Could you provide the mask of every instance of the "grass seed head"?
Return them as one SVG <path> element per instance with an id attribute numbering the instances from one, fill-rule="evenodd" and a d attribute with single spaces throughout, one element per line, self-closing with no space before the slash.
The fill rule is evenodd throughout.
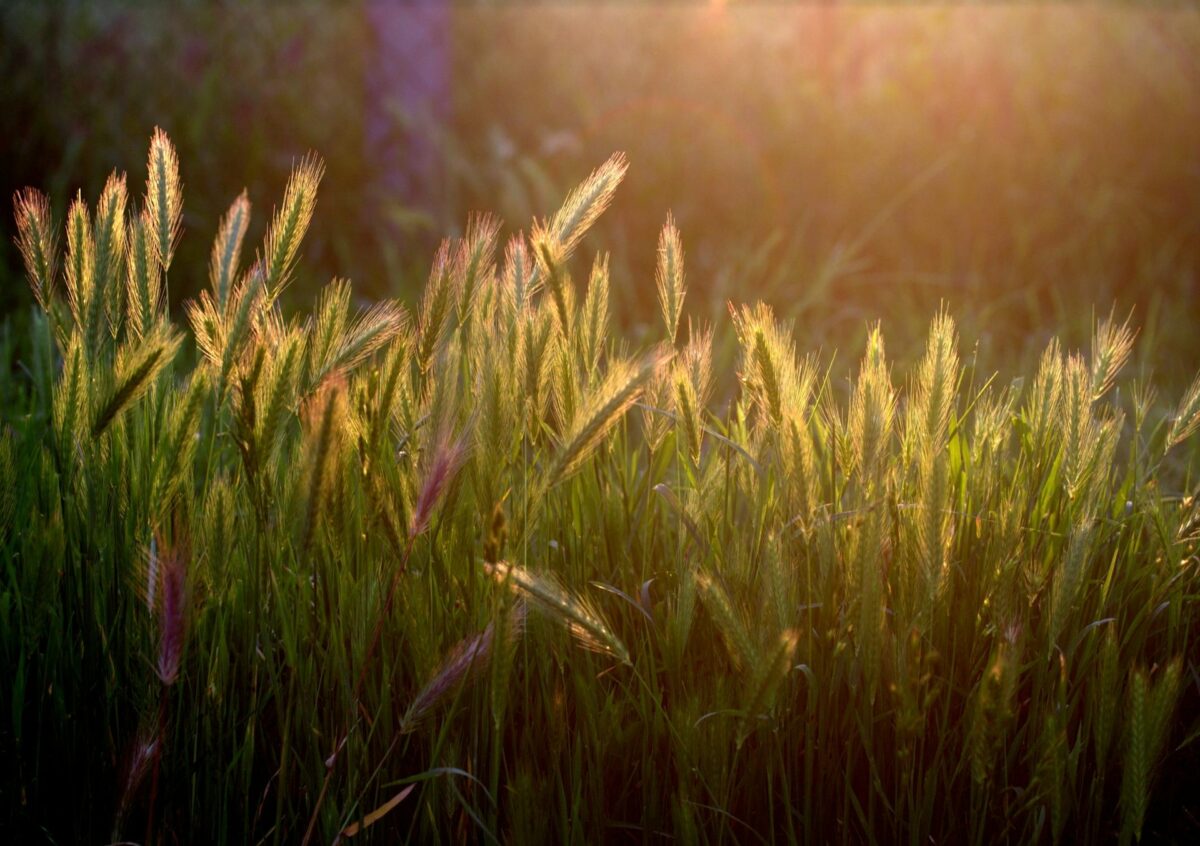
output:
<path id="1" fill-rule="evenodd" d="M 423 533 L 428 526 L 434 510 L 468 456 L 468 442 L 462 438 L 454 438 L 446 426 L 435 442 L 431 459 L 426 467 L 412 515 L 409 530 L 410 537 L 415 537 Z"/>
<path id="2" fill-rule="evenodd" d="M 148 177 L 143 211 L 147 228 L 153 235 L 154 255 L 164 275 L 170 267 L 181 230 L 182 214 L 182 185 L 180 181 L 178 158 L 174 146 L 162 128 L 156 128 L 152 136 L 147 165 Z"/>
<path id="3" fill-rule="evenodd" d="M 14 193 L 14 209 L 17 226 L 17 245 L 23 260 L 31 289 L 36 301 L 43 310 L 47 310 L 51 301 L 57 271 L 58 247 L 48 197 L 31 187 Z"/>
<path id="4" fill-rule="evenodd" d="M 667 344 L 674 345 L 677 336 L 682 306 L 686 291 L 683 264 L 683 251 L 680 236 L 672 217 L 669 214 L 659 239 L 656 281 L 660 307 L 664 323 Z"/>

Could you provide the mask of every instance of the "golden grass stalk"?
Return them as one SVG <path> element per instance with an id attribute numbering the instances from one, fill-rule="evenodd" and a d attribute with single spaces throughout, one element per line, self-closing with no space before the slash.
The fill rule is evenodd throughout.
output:
<path id="1" fill-rule="evenodd" d="M 1132 315 L 1121 325 L 1117 327 L 1111 315 L 1094 331 L 1092 343 L 1091 376 L 1091 396 L 1093 401 L 1099 400 L 1110 390 L 1117 374 L 1124 366 L 1129 359 L 1137 333 L 1129 326 Z"/>
<path id="2" fill-rule="evenodd" d="M 100 437 L 114 421 L 148 391 L 150 386 L 162 370 L 171 364 L 181 344 L 182 336 L 170 327 L 162 326 L 144 337 L 127 343 L 118 351 L 114 384 L 99 403 L 91 425 L 92 437 Z"/>
<path id="3" fill-rule="evenodd" d="M 682 433 L 687 452 L 694 462 L 698 462 L 701 456 L 703 427 L 700 409 L 701 405 L 692 382 L 682 373 L 676 372 L 673 386 L 675 390 L 674 399 L 677 412 L 677 423 Z"/>
<path id="4" fill-rule="evenodd" d="M 946 564 L 945 556 L 951 542 L 952 525 L 949 514 L 950 500 L 948 437 L 954 397 L 958 387 L 959 373 L 956 332 L 953 321 L 944 310 L 935 319 L 931 328 L 926 353 L 918 369 L 914 401 L 910 407 L 909 424 L 918 472 L 920 518 L 917 537 L 920 559 L 925 569 L 926 588 L 931 599 L 938 592 Z"/>
<path id="5" fill-rule="evenodd" d="M 126 177 L 113 172 L 108 178 L 97 205 L 95 220 L 95 260 L 93 265 L 94 289 L 107 291 L 108 285 L 117 278 L 119 269 L 125 255 L 125 242 L 126 232 L 125 215 L 127 203 Z"/>
<path id="6" fill-rule="evenodd" d="M 401 382 L 409 360 L 408 355 L 412 341 L 411 331 L 406 327 L 387 347 L 378 370 L 379 376 L 378 388 L 374 391 L 375 403 L 367 432 L 368 448 L 368 455 L 374 454 L 388 429 L 392 420 L 397 397 L 401 389 Z"/>
<path id="7" fill-rule="evenodd" d="M 469 219 L 466 232 L 455 259 L 455 272 L 458 294 L 457 311 L 460 325 L 466 323 L 470 316 L 481 284 L 494 274 L 492 263 L 500 224 L 496 217 L 486 214 L 476 214 Z"/>
<path id="8" fill-rule="evenodd" d="M 478 419 L 474 431 L 476 453 L 482 459 L 473 463 L 472 468 L 481 492 L 480 504 L 485 507 L 496 504 L 505 476 L 508 460 L 517 441 L 521 422 L 515 398 L 515 374 L 509 366 L 488 366 L 478 363 L 476 373 Z"/>
<path id="9" fill-rule="evenodd" d="M 53 403 L 53 417 L 57 431 L 58 447 L 60 459 L 65 457 L 81 432 L 90 402 L 90 381 L 87 377 L 80 333 L 73 333 L 63 357 L 62 374 L 55 388 Z"/>
<path id="10" fill-rule="evenodd" d="M 1083 358 L 1077 354 L 1071 354 L 1067 360 L 1064 370 L 1063 400 L 1064 404 L 1062 420 L 1063 436 L 1063 473 L 1069 492 L 1075 491 L 1083 478 L 1087 463 L 1086 456 L 1090 443 L 1092 431 L 1091 395 L 1091 378 Z"/>
<path id="11" fill-rule="evenodd" d="M 203 370 L 194 372 L 186 391 L 182 396 L 177 395 L 172 405 L 166 437 L 158 451 L 156 467 L 154 507 L 161 513 L 169 509 L 174 498 L 189 479 L 188 472 L 197 444 L 195 434 L 198 429 L 200 412 L 204 401 L 209 395 L 210 383 Z"/>
<path id="12" fill-rule="evenodd" d="M 273 303 L 290 279 L 299 251 L 300 244 L 311 222 L 316 203 L 317 191 L 324 172 L 323 162 L 313 154 L 307 154 L 293 170 L 285 189 L 283 203 L 276 211 L 266 237 L 261 255 L 265 288 L 269 303 Z"/>
<path id="13" fill-rule="evenodd" d="M 742 306 L 739 310 L 730 305 L 730 311 L 742 351 L 741 378 L 752 404 L 757 410 L 761 422 L 777 432 L 786 412 L 802 409 L 807 402 L 812 383 L 808 368 L 797 367 L 794 344 L 787 328 L 777 323 L 769 306 L 760 302 L 750 306 Z"/>
<path id="14" fill-rule="evenodd" d="M 93 279 L 85 319 L 85 337 L 89 351 L 98 351 L 106 329 L 116 338 L 122 314 L 123 286 L 118 285 L 121 264 L 125 257 L 125 213 L 127 197 L 125 176 L 113 172 L 107 181 L 97 206 L 94 224 L 94 258 L 92 264 Z"/>
<path id="15" fill-rule="evenodd" d="M 535 229 L 533 236 L 535 265 L 549 292 L 558 320 L 561 337 L 570 339 L 574 322 L 574 290 L 564 265 L 565 260 L 560 245 L 547 237 L 543 231 Z"/>
<path id="16" fill-rule="evenodd" d="M 405 331 L 409 322 L 408 312 L 403 306 L 393 301 L 382 301 L 361 312 L 344 333 L 332 365 L 333 369 L 348 369 L 356 367 Z"/>
<path id="17" fill-rule="evenodd" d="M 524 400 L 526 415 L 526 430 L 531 440 L 535 442 L 540 438 L 542 429 L 542 418 L 547 399 L 551 357 L 548 353 L 551 343 L 554 317 L 545 307 L 525 314 L 518 342 L 517 358 L 521 376 L 521 394 Z"/>
<path id="18" fill-rule="evenodd" d="M 560 433 L 565 430 L 567 422 L 575 418 L 579 400 L 579 388 L 577 384 L 574 359 L 569 339 L 557 338 L 552 349 L 552 406 Z"/>
<path id="19" fill-rule="evenodd" d="M 810 514 L 818 502 L 819 481 L 815 440 L 810 421 L 805 412 L 791 411 L 785 419 L 781 455 L 785 476 L 785 484 L 795 497 L 798 516 L 805 517 Z"/>
<path id="20" fill-rule="evenodd" d="M 658 372 L 662 359 L 658 354 L 651 354 L 638 368 L 626 360 L 613 363 L 604 381 L 585 401 L 564 433 L 558 453 L 546 472 L 544 487 L 550 489 L 577 471 L 634 403 L 645 385 Z"/>
<path id="21" fill-rule="evenodd" d="M 762 585 L 761 594 L 769 612 L 768 631 L 782 631 L 795 623 L 796 608 L 801 604 L 798 598 L 798 589 L 794 560 L 779 533 L 773 531 L 766 539 L 762 549 L 762 562 L 759 568 L 756 580 Z"/>
<path id="22" fill-rule="evenodd" d="M 301 532 L 301 550 L 308 549 L 331 485 L 329 481 L 333 465 L 340 451 L 341 441 L 345 428 L 344 378 L 331 378 L 325 382 L 317 395 L 313 397 L 302 416 L 304 427 L 302 458 L 306 482 L 307 500 Z"/>
<path id="23" fill-rule="evenodd" d="M 336 348 L 340 345 L 350 306 L 350 286 L 347 280 L 335 279 L 320 293 L 316 308 L 306 325 L 308 340 L 307 346 L 310 368 L 313 372 L 311 380 L 314 386 L 330 367 Z"/>
<path id="24" fill-rule="evenodd" d="M 589 650 L 608 655 L 627 665 L 632 665 L 629 653 L 622 641 L 615 635 L 601 614 L 589 602 L 559 584 L 553 576 L 536 574 L 518 565 L 502 561 L 483 565 L 486 572 L 502 584 L 507 584 L 517 594 L 532 601 L 537 607 L 559 620 L 580 643 Z"/>
<path id="25" fill-rule="evenodd" d="M 128 222 L 126 244 L 126 291 L 127 323 L 134 335 L 140 337 L 146 333 L 154 321 L 161 295 L 161 276 L 157 262 L 152 253 L 153 248 L 144 218 L 140 215 L 131 215 Z"/>
<path id="26" fill-rule="evenodd" d="M 1200 373 L 1198 373 L 1181 399 L 1171 419 L 1165 442 L 1164 453 L 1188 439 L 1200 428 Z"/>
<path id="27" fill-rule="evenodd" d="M 244 343 L 249 336 L 261 290 L 252 275 L 247 275 L 234 289 L 225 310 L 221 309 L 210 292 L 202 291 L 196 301 L 190 301 L 185 304 L 185 313 L 193 332 L 197 347 L 205 359 L 218 370 L 217 393 L 218 401 L 223 399 L 230 376 L 242 352 Z"/>
<path id="28" fill-rule="evenodd" d="M 528 249 L 523 235 L 519 234 L 511 238 L 506 246 L 502 283 L 503 299 L 514 320 L 527 309 L 532 292 L 532 268 Z"/>
<path id="29" fill-rule="evenodd" d="M 664 367 L 650 379 L 642 394 L 642 438 L 651 454 L 656 453 L 670 430 L 670 418 L 660 411 L 669 408 L 674 403 L 672 371 Z"/>
<path id="30" fill-rule="evenodd" d="M 1011 386 L 1000 391 L 987 390 L 977 404 L 972 418 L 971 457 L 971 470 L 976 482 L 974 486 L 982 502 L 991 501 L 1002 480 L 1003 457 L 1007 450 L 1014 427 L 1011 425 L 1016 393 Z"/>
<path id="31" fill-rule="evenodd" d="M 295 409 L 297 398 L 296 386 L 305 343 L 305 335 L 297 330 L 285 332 L 273 343 L 264 344 L 259 348 L 270 351 L 264 362 L 263 369 L 255 387 L 255 406 L 258 412 L 254 434 L 255 445 L 262 456 L 269 455 L 279 442 L 283 424 L 288 414 Z"/>
<path id="32" fill-rule="evenodd" d="M 598 254 L 594 260 L 582 309 L 578 338 L 580 362 L 586 378 L 590 381 L 595 373 L 608 336 L 609 322 L 608 308 L 609 300 L 609 262 L 607 254 Z"/>
<path id="33" fill-rule="evenodd" d="M 93 281 L 93 267 L 95 259 L 95 248 L 89 211 L 80 191 L 70 206 L 67 217 L 66 282 L 68 303 L 75 326 L 82 330 L 91 296 Z"/>
<path id="34" fill-rule="evenodd" d="M 609 205 L 628 167 L 623 153 L 615 153 L 610 159 L 594 171 L 588 178 L 569 194 L 563 205 L 551 220 L 535 222 L 531 236 L 534 267 L 526 292 L 530 295 L 544 283 L 548 286 L 558 314 L 563 337 L 570 337 L 573 314 L 569 293 L 569 280 L 566 274 L 566 264 L 584 234 Z"/>
<path id="35" fill-rule="evenodd" d="M 222 311 L 226 308 L 234 281 L 237 276 L 241 250 L 250 219 L 251 205 L 246 191 L 243 191 L 233 203 L 220 223 L 217 237 L 214 242 L 210 258 L 209 274 L 211 287 L 218 306 Z"/>
<path id="36" fill-rule="evenodd" d="M 14 210 L 17 227 L 17 246 L 23 260 L 31 289 L 36 301 L 42 309 L 48 311 L 52 297 L 57 270 L 57 237 L 54 229 L 49 200 L 44 194 L 32 188 L 27 188 L 14 194 Z"/>
<path id="37" fill-rule="evenodd" d="M 587 179 L 571 192 L 561 208 L 543 230 L 554 241 L 557 262 L 563 263 L 568 259 L 588 229 L 608 207 L 628 168 L 628 163 L 624 154 L 617 152 L 591 174 Z"/>
<path id="38" fill-rule="evenodd" d="M 424 384 L 432 368 L 435 356 L 442 343 L 448 323 L 452 291 L 452 260 L 449 241 L 443 241 L 436 253 L 422 300 L 416 350 L 416 359 L 419 374 Z"/>
<path id="39" fill-rule="evenodd" d="M 659 238 L 656 283 L 659 301 L 664 322 L 666 342 L 673 346 L 677 336 L 682 304 L 686 293 L 681 239 L 672 216 L 669 215 Z"/>
<path id="40" fill-rule="evenodd" d="M 1030 428 L 1030 436 L 1039 460 L 1050 461 L 1054 456 L 1052 451 L 1057 447 L 1061 429 L 1061 415 L 1064 402 L 1064 368 L 1059 340 L 1053 339 L 1043 353 L 1032 389 L 1024 408 L 1024 417 Z"/>
<path id="41" fill-rule="evenodd" d="M 354 368 L 406 329 L 408 316 L 402 306 L 390 301 L 382 301 L 362 312 L 350 323 L 349 315 L 351 293 L 349 282 L 335 279 L 321 294 L 317 310 L 307 327 L 308 353 L 306 391 L 315 390 L 326 376 L 334 372 Z"/>
<path id="42" fill-rule="evenodd" d="M 919 366 L 911 414 L 920 433 L 919 441 L 925 450 L 936 452 L 944 449 L 958 380 L 959 368 L 956 332 L 953 319 L 943 310 L 936 317 L 930 330 L 926 353 Z"/>
<path id="43" fill-rule="evenodd" d="M 153 236 L 154 255 L 163 273 L 168 272 L 181 231 L 182 209 L 182 186 L 180 181 L 178 160 L 175 149 L 165 132 L 160 128 L 156 127 L 152 136 L 147 165 L 148 173 L 144 211 L 147 228 Z"/>
<path id="44" fill-rule="evenodd" d="M 887 468 L 884 459 L 890 449 L 895 415 L 896 397 L 891 381 L 880 327 L 877 323 L 869 334 L 866 352 L 862 361 L 848 410 L 847 423 L 849 458 L 858 473 L 864 494 L 869 500 L 884 483 L 883 475 L 877 475 L 877 468 Z"/>

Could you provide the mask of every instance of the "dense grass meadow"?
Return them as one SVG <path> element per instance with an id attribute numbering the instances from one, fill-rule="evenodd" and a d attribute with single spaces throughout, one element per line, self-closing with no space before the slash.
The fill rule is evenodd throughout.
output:
<path id="1" fill-rule="evenodd" d="M 435 116 L 372 100 L 373 4 L 0 4 L 0 188 L 13 197 L 0 248 L 0 841 L 16 843 L 965 843 L 1200 843 L 1200 74 L 1200 12 L 1070 3 L 981 9 L 702 4 L 657 10 L 630 4 L 455 5 L 433 24 L 450 91 Z M 396 150 L 437 152 L 407 173 L 392 172 Z M 406 145 L 370 142 L 376 121 Z M 397 175 L 429 184 L 392 191 Z"/>
<path id="2" fill-rule="evenodd" d="M 797 338 L 763 303 L 732 303 L 720 328 L 688 321 L 685 240 L 669 218 L 658 236 L 656 338 L 635 347 L 610 326 L 608 257 L 579 249 L 585 232 L 610 203 L 628 165 L 619 153 L 592 172 L 555 213 L 501 244 L 495 219 L 479 215 L 438 251 L 421 298 L 411 309 L 389 300 L 356 310 L 347 281 L 331 281 L 308 313 L 285 319 L 278 306 L 314 211 L 323 165 L 315 156 L 299 161 L 255 251 L 245 240 L 252 204 L 238 196 L 215 231 L 207 286 L 177 324 L 166 314 L 183 202 L 177 154 L 164 132 L 153 134 L 144 190 L 115 172 L 94 204 L 78 198 L 59 227 L 44 196 L 31 189 L 16 196 L 17 242 L 39 310 L 1 442 L 4 827 L 23 841 L 324 842 L 360 837 L 423 842 L 1022 842 L 1184 840 L 1196 833 L 1200 722 L 1196 456 L 1200 377 L 1162 415 L 1153 384 L 1122 373 L 1137 339 L 1128 321 L 1101 319 L 1083 352 L 1050 342 L 1035 369 L 1011 381 L 980 371 L 966 358 L 950 312 L 932 314 L 924 353 L 903 371 L 892 364 L 877 325 L 852 364 L 797 350 Z M 731 333 L 737 346 L 736 385 L 725 386 L 713 368 L 714 334 Z"/>

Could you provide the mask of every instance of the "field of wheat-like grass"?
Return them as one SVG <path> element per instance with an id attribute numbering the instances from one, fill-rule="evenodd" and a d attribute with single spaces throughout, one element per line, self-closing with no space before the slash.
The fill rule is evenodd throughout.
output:
<path id="1" fill-rule="evenodd" d="M 1097 321 L 1089 351 L 1049 344 L 1036 370 L 1012 380 L 978 370 L 946 309 L 933 315 L 923 356 L 905 367 L 889 360 L 881 327 L 873 326 L 859 361 L 798 352 L 804 342 L 764 304 L 731 303 L 725 325 L 705 326 L 687 316 L 687 236 L 668 218 L 658 236 L 656 339 L 635 347 L 609 325 L 609 257 L 583 255 L 583 235 L 610 204 L 628 165 L 616 154 L 572 191 L 558 212 L 500 244 L 498 221 L 481 215 L 439 250 L 419 303 L 357 306 L 348 281 L 332 280 L 309 315 L 285 316 L 279 297 L 292 278 L 325 172 L 315 156 L 298 162 L 279 205 L 265 214 L 240 195 L 217 227 L 206 291 L 185 305 L 186 327 L 169 319 L 170 273 L 182 223 L 181 164 L 166 133 L 151 138 L 144 194 L 115 172 L 94 204 L 77 197 L 61 226 L 37 190 L 16 196 L 17 240 L 37 305 L 24 369 L 0 434 L 0 797 L 0 827 L 29 842 L 414 842 L 1001 843 L 1184 840 L 1199 833 L 1200 695 L 1200 503 L 1196 502 L 1200 377 L 1176 400 L 1124 372 L 1138 331 L 1120 315 Z M 736 374 L 714 367 L 714 337 L 738 347 Z M 245 241 L 252 214 L 270 221 L 255 251 Z"/>

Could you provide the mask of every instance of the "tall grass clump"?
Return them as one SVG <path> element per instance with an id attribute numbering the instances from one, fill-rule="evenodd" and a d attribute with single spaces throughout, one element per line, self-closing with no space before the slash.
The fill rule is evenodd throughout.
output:
<path id="1" fill-rule="evenodd" d="M 1053 340 L 1029 378 L 986 374 L 966 355 L 948 310 L 935 315 L 917 361 L 889 358 L 882 323 L 871 326 L 857 366 L 797 352 L 798 338 L 767 304 L 731 305 L 728 325 L 708 327 L 688 314 L 684 240 L 669 218 L 658 239 L 660 332 L 641 350 L 610 329 L 610 262 L 597 255 L 577 286 L 575 257 L 627 171 L 619 154 L 592 174 L 557 213 L 502 242 L 498 221 L 480 216 L 438 250 L 420 302 L 357 304 L 349 281 L 332 279 L 309 316 L 284 314 L 280 302 L 316 213 L 321 160 L 301 158 L 251 262 L 252 204 L 244 192 L 218 222 L 207 270 L 173 264 L 183 218 L 180 163 L 166 134 L 154 132 L 143 198 L 114 173 L 94 207 L 77 195 L 58 223 L 46 198 L 30 188 L 15 196 L 16 236 L 35 304 L 0 438 L 0 638 L 5 684 L 0 701 L 0 828 L 22 841 L 381 842 L 1025 842 L 1186 840 L 1197 835 L 1197 805 L 1187 777 L 1199 763 L 1200 511 L 1193 437 L 1200 426 L 1200 377 L 1168 413 L 1144 379 L 1127 389 L 1122 369 L 1135 345 L 1132 324 L 1100 320 L 1089 357 Z M 171 321 L 169 275 L 201 274 L 208 286 Z"/>

